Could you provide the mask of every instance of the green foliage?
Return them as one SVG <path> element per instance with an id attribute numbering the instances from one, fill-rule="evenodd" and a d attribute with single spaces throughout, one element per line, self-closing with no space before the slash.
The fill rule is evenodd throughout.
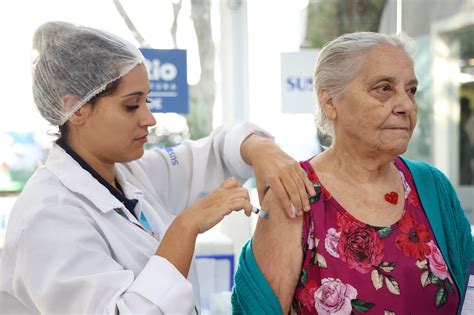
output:
<path id="1" fill-rule="evenodd" d="M 336 1 L 328 0 L 323 1 L 311 2 L 308 4 L 306 35 L 304 41 L 301 45 L 301 48 L 320 48 L 327 42 L 342 34 L 357 31 L 378 31 L 380 21 L 386 0 L 340 0 Z"/>
<path id="2" fill-rule="evenodd" d="M 307 280 L 308 280 L 308 276 L 307 272 L 305 268 L 303 268 L 302 271 L 300 278 L 300 282 L 299 283 L 303 285 L 306 284 Z"/>
<path id="3" fill-rule="evenodd" d="M 381 238 L 384 238 L 389 237 L 393 230 L 393 227 L 383 227 L 378 229 L 377 232 Z"/>
<path id="4" fill-rule="evenodd" d="M 190 112 L 186 117 L 189 128 L 189 132 L 192 139 L 198 139 L 207 136 L 211 133 L 212 129 L 213 110 L 214 100 L 207 100 L 202 97 L 195 97 L 191 96 L 190 103 Z M 195 90 L 192 88 L 191 92 Z"/>
<path id="5" fill-rule="evenodd" d="M 373 307 L 375 306 L 375 304 L 363 301 L 363 300 L 358 299 L 354 299 L 352 300 L 351 301 L 351 305 L 353 309 L 359 312 L 364 313 L 368 311 Z"/>
<path id="6" fill-rule="evenodd" d="M 446 289 L 444 287 L 440 287 L 436 292 L 436 308 L 440 308 L 442 306 L 447 302 L 448 296 Z"/>

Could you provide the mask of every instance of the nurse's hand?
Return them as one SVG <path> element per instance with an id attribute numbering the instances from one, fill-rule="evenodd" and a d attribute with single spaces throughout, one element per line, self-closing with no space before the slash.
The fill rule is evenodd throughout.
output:
<path id="1" fill-rule="evenodd" d="M 283 151 L 270 139 L 253 134 L 244 140 L 241 146 L 241 154 L 244 161 L 253 166 L 256 179 L 256 184 L 260 203 L 261 205 L 266 192 L 270 187 L 274 191 L 289 218 L 295 218 L 295 215 L 302 215 L 303 211 L 310 211 L 309 195 L 315 195 L 314 188 L 305 171 L 300 167 L 299 163 Z"/>
<path id="2" fill-rule="evenodd" d="M 252 209 L 252 207 L 247 189 L 243 188 L 239 181 L 234 178 L 228 178 L 219 187 L 187 208 L 180 216 L 182 220 L 186 220 L 188 225 L 197 233 L 204 233 L 222 220 L 227 215 L 234 211 L 239 211 L 243 209 L 246 215 L 250 216 Z"/>
<path id="3" fill-rule="evenodd" d="M 222 183 L 219 187 L 195 203 L 187 208 L 179 215 L 175 219 L 168 228 L 159 245 L 155 254 L 168 260 L 185 277 L 187 278 L 194 251 L 197 235 L 206 231 L 221 221 L 225 216 L 233 211 L 238 211 L 244 209 L 246 215 L 250 216 L 252 208 L 247 190 L 241 186 L 240 182 L 233 178 L 229 178 Z"/>

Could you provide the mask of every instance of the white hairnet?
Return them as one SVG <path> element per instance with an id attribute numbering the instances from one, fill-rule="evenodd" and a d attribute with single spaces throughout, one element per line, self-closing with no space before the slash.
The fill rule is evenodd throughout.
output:
<path id="1" fill-rule="evenodd" d="M 32 67 L 34 100 L 41 115 L 48 121 L 54 125 L 60 126 L 66 122 L 71 115 L 92 98 L 105 89 L 108 84 L 124 76 L 137 65 L 144 62 L 143 56 L 137 48 L 128 42 L 107 32 L 63 22 L 47 22 L 39 27 L 36 31 L 33 38 L 33 51 L 38 54 L 34 58 Z M 64 105 L 64 98 L 68 95 L 73 96 L 72 100 L 78 100 Z"/>

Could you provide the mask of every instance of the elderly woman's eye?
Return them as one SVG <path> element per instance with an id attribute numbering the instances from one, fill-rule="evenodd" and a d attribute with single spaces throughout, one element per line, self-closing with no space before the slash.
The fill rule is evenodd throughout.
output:
<path id="1" fill-rule="evenodd" d="M 409 92 L 413 95 L 415 95 L 417 91 L 417 87 L 413 87 L 409 89 Z"/>
<path id="2" fill-rule="evenodd" d="M 378 92 L 382 92 L 383 93 L 387 92 L 391 90 L 390 85 L 386 84 L 382 84 L 384 85 L 377 86 L 376 89 Z"/>

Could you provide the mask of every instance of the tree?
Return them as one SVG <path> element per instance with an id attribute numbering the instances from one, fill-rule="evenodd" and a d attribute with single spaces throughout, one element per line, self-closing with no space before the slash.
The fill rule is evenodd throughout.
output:
<path id="1" fill-rule="evenodd" d="M 187 117 L 191 138 L 196 139 L 206 136 L 212 131 L 213 109 L 215 98 L 214 64 L 215 60 L 215 46 L 212 37 L 211 12 L 211 5 L 210 0 L 191 0 L 191 17 L 193 22 L 198 44 L 201 73 L 199 81 L 197 84 L 190 86 L 190 112 Z M 119 0 L 113 0 L 116 8 L 119 13 L 141 47 L 151 47 L 137 29 L 121 4 Z M 175 48 L 177 48 L 177 41 L 178 19 L 182 4 L 181 0 L 172 1 L 174 19 L 170 29 Z"/>
<path id="2" fill-rule="evenodd" d="M 151 47 L 148 43 L 140 33 L 137 29 L 120 2 L 120 0 L 113 0 L 113 2 L 118 12 L 123 19 L 129 29 L 141 47 Z"/>
<path id="3" fill-rule="evenodd" d="M 206 136 L 212 131 L 213 109 L 215 98 L 214 64 L 215 62 L 215 46 L 212 37 L 212 30 L 210 8 L 210 0 L 191 0 L 191 14 L 197 38 L 201 70 L 201 75 L 198 83 L 190 87 L 190 113 L 187 118 L 190 129 L 191 137 L 194 139 Z"/>
<path id="4" fill-rule="evenodd" d="M 307 9 L 307 22 L 304 40 L 300 47 L 305 48 L 320 48 L 327 42 L 342 34 L 357 31 L 370 31 L 377 32 L 379 28 L 379 24 L 385 5 L 386 0 L 328 0 L 326 1 L 310 2 Z"/>

